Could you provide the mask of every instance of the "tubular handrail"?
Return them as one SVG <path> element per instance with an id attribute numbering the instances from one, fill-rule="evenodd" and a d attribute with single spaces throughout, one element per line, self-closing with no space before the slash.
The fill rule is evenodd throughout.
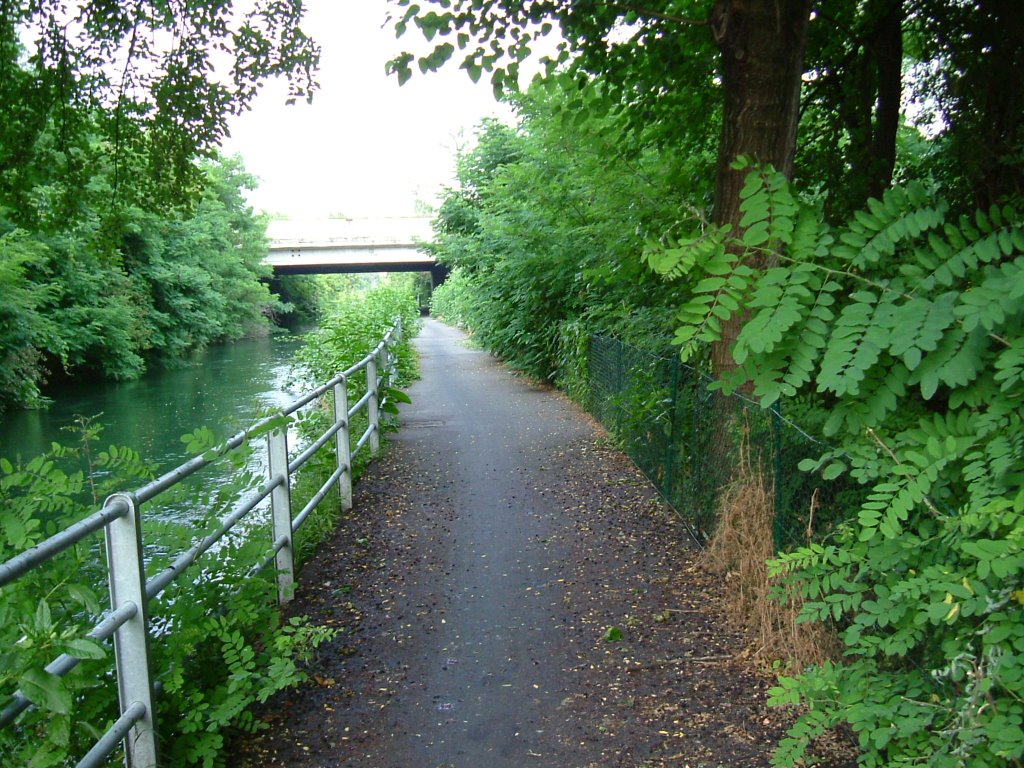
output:
<path id="1" fill-rule="evenodd" d="M 367 406 L 371 396 L 371 392 L 368 392 L 361 397 L 348 411 L 349 418 L 353 417 Z"/>
<path id="2" fill-rule="evenodd" d="M 0 587 L 7 585 L 34 568 L 43 564 L 104 527 L 114 520 L 126 514 L 130 510 L 123 504 L 115 502 L 107 505 L 95 513 L 12 558 L 0 565 Z"/>
<path id="3" fill-rule="evenodd" d="M 247 497 L 227 516 L 223 519 L 217 530 L 204 537 L 201 541 L 182 553 L 158 575 L 146 582 L 146 595 L 149 600 L 159 595 L 171 582 L 179 576 L 234 527 L 234 525 L 250 512 L 277 487 L 284 481 L 279 477 L 273 481 L 265 484 L 256 492 Z"/>
<path id="4" fill-rule="evenodd" d="M 279 603 L 291 598 L 293 574 L 293 535 L 334 488 L 338 489 L 343 510 L 351 507 L 352 458 L 368 443 L 374 456 L 379 448 L 379 405 L 395 371 L 392 347 L 402 338 L 400 318 L 369 354 L 342 372 L 294 401 L 277 413 L 261 419 L 212 449 L 194 457 L 131 493 L 111 496 L 100 510 L 0 564 L 0 587 L 11 583 L 100 530 L 105 532 L 111 605 L 102 619 L 84 636 L 97 642 L 115 638 L 114 659 L 121 699 L 120 716 L 78 764 L 78 768 L 101 766 L 122 741 L 129 764 L 134 768 L 151 768 L 157 764 L 157 740 L 152 700 L 153 676 L 148 651 L 148 604 L 267 498 L 271 499 L 272 555 L 252 568 L 252 573 L 276 563 Z M 263 432 L 267 433 L 268 478 L 260 487 L 243 495 L 215 530 L 184 551 L 157 574 L 147 580 L 144 570 L 140 507 Z M 334 391 L 334 423 L 289 462 L 286 425 L 289 416 Z M 292 517 L 290 497 L 291 476 L 334 438 L 337 449 L 337 467 L 299 513 Z M 6 727 L 33 704 L 18 690 L 0 713 L 0 728 Z M 80 659 L 65 653 L 48 664 L 44 671 L 63 677 L 80 663 Z M 352 376 L 366 370 L 366 392 L 349 409 L 348 392 Z M 351 418 L 366 409 L 368 425 L 352 447 Z"/>
<path id="5" fill-rule="evenodd" d="M 333 437 L 345 426 L 345 422 L 337 422 L 330 427 L 320 438 L 309 446 L 292 461 L 289 463 L 288 468 L 290 474 L 295 472 L 299 469 Z"/>

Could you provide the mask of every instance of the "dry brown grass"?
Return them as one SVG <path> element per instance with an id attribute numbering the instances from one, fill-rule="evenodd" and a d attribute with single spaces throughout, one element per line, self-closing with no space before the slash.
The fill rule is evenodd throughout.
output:
<path id="1" fill-rule="evenodd" d="M 727 609 L 731 619 L 749 628 L 755 636 L 754 657 L 766 662 L 779 660 L 788 666 L 800 668 L 835 657 L 838 647 L 837 639 L 832 632 L 818 624 L 796 623 L 802 602 L 799 597 L 790 593 L 790 598 L 784 605 L 770 596 L 777 583 L 768 576 L 767 561 L 775 556 L 773 526 L 775 514 L 773 477 L 765 468 L 761 456 L 752 454 L 749 442 L 749 430 L 744 429 L 739 452 L 739 464 L 728 487 L 724 490 L 720 498 L 718 527 L 702 557 L 702 564 L 727 578 Z"/>

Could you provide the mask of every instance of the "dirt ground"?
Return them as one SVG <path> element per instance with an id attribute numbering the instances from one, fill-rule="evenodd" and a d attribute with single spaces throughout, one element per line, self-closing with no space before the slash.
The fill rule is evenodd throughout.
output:
<path id="1" fill-rule="evenodd" d="M 463 488 L 461 464 L 472 478 L 487 471 L 477 448 L 442 461 L 425 433 L 447 421 L 403 413 L 408 429 L 357 485 L 355 507 L 300 575 L 300 588 L 288 612 L 343 630 L 309 666 L 310 681 L 269 701 L 259 714 L 269 728 L 234 750 L 233 766 L 367 766 L 383 768 L 500 768 L 507 765 L 564 768 L 767 766 L 789 716 L 765 705 L 772 675 L 749 659 L 750 638 L 723 619 L 726 582 L 703 569 L 683 525 L 629 460 L 613 446 L 601 428 L 557 392 L 518 381 L 509 384 L 526 400 L 538 395 L 558 409 L 542 417 L 548 426 L 564 417 L 574 425 L 568 436 L 537 440 L 531 453 L 492 467 L 491 497 L 509 496 L 498 478 L 509 474 L 522 495 L 508 501 L 509 525 L 476 530 L 470 509 L 488 504 Z M 472 359 L 490 374 L 508 376 L 489 361 Z M 854 759 L 832 756 L 825 765 L 854 765 Z M 503 556 L 508 560 L 493 570 L 487 564 Z M 455 395 L 464 408 L 469 396 Z"/>

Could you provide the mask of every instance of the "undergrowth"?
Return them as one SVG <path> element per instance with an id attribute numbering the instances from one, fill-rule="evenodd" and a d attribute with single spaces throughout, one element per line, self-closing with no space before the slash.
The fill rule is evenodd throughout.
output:
<path id="1" fill-rule="evenodd" d="M 228 739 L 267 727 L 252 714 L 251 705 L 307 678 L 305 667 L 340 630 L 312 625 L 302 616 L 281 621 L 273 568 L 257 571 L 252 567 L 266 558 L 270 539 L 266 523 L 258 520 L 235 528 L 150 603 L 151 661 L 157 692 L 155 706 L 161 763 L 172 766 L 224 766 Z M 75 764 L 117 717 L 117 686 L 112 674 L 111 644 L 84 637 L 102 613 L 105 569 L 99 537 L 93 536 L 0 590 L 0 706 L 8 706 L 19 692 L 32 704 L 0 733 L 0 766 L 40 768 Z M 133 448 L 101 445 L 102 426 L 83 420 L 78 445 L 54 445 L 47 453 L 16 465 L 0 459 L 0 563 L 94 512 L 108 494 L 135 487 L 152 478 L 153 470 Z M 303 357 L 315 375 L 325 379 L 364 357 L 400 313 L 405 321 L 405 340 L 398 350 L 398 379 L 389 383 L 391 406 L 405 398 L 396 385 L 413 377 L 416 365 L 408 341 L 416 332 L 415 306 L 400 288 L 384 286 L 325 321 L 323 330 L 310 339 Z M 145 505 L 146 563 L 150 576 L 164 568 L 175 556 L 217 528 L 240 494 L 260 484 L 249 463 L 250 445 L 279 423 L 251 431 L 246 446 L 217 459 L 231 468 L 230 481 L 176 489 L 159 500 L 170 509 L 207 510 L 203 519 L 176 523 L 172 515 L 162 515 L 156 501 Z M 324 501 L 301 530 L 301 553 L 307 556 L 334 527 L 340 504 Z M 297 483 L 293 509 L 332 473 L 335 459 L 324 451 Z M 213 453 L 220 442 L 212 430 L 200 427 L 182 438 L 189 453 Z M 44 667 L 64 652 L 80 660 L 75 670 L 61 678 Z M 313 409 L 298 420 L 301 431 L 323 426 L 323 412 Z"/>
<path id="2" fill-rule="evenodd" d="M 730 483 L 721 491 L 718 499 L 717 527 L 700 558 L 706 567 L 723 575 L 726 586 L 726 605 L 731 619 L 748 628 L 755 638 L 754 658 L 766 664 L 780 659 L 792 670 L 838 658 L 838 644 L 832 628 L 816 622 L 799 622 L 802 600 L 790 592 L 786 601 L 771 599 L 779 589 L 787 591 L 770 573 L 768 563 L 776 554 L 775 539 L 765 533 L 773 530 L 776 512 L 774 478 L 765 457 L 751 447 L 749 426 L 741 428 L 736 463 Z"/>

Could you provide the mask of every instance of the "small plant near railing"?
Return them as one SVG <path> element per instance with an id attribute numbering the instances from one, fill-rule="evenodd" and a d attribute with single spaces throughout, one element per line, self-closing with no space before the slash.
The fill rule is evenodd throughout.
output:
<path id="1" fill-rule="evenodd" d="M 382 414 L 393 416 L 398 413 L 398 404 L 410 402 L 402 388 L 418 376 L 418 365 L 410 340 L 416 336 L 420 323 L 418 301 L 411 282 L 392 276 L 391 280 L 337 304 L 323 320 L 319 329 L 309 335 L 298 354 L 307 383 L 320 381 L 349 366 L 364 355 L 394 324 L 397 317 L 401 319 L 401 341 L 393 348 L 395 369 L 394 375 L 381 390 Z M 310 521 L 296 537 L 300 562 L 333 530 L 339 513 L 326 510 Z M 331 446 L 326 446 L 310 463 L 298 479 L 295 496 L 301 499 L 333 470 L 335 455 Z M 322 431 L 330 416 L 325 411 L 313 409 L 301 415 L 297 426 L 300 434 L 311 435 Z M 370 456 L 364 452 L 353 459 L 353 480 L 360 476 L 369 462 Z M 352 419 L 351 434 L 360 434 L 366 427 L 366 413 L 361 412 Z M 393 429 L 394 419 L 381 418 L 381 432 Z"/>
<path id="2" fill-rule="evenodd" d="M 153 643 L 156 684 L 163 689 L 157 700 L 162 759 L 169 765 L 213 767 L 223 764 L 226 739 L 236 732 L 251 733 L 267 726 L 253 717 L 250 706 L 267 700 L 273 693 L 304 681 L 307 676 L 299 664 L 310 659 L 321 644 L 335 637 L 339 629 L 309 625 L 305 617 L 294 617 L 282 624 L 276 600 L 273 568 L 254 573 L 251 565 L 262 560 L 267 553 L 268 531 L 251 529 L 226 536 L 218 547 L 205 556 L 197 578 L 174 581 L 151 605 L 152 621 L 164 627 L 169 641 Z M 223 457 L 234 465 L 233 481 L 217 487 L 201 504 L 220 511 L 227 508 L 240 491 L 255 486 L 259 478 L 246 470 L 247 446 Z M 210 429 L 201 428 L 182 437 L 190 454 L 214 451 L 222 442 Z M 171 539 L 179 526 L 172 523 L 160 538 L 163 543 Z M 211 528 L 219 521 L 220 515 L 211 515 Z M 257 435 L 277 425 L 271 421 Z"/>
<path id="3" fill-rule="evenodd" d="M 250 705 L 306 678 L 299 665 L 338 630 L 310 625 L 301 617 L 279 623 L 272 573 L 252 574 L 252 564 L 265 556 L 267 537 L 230 536 L 202 559 L 197 577 L 174 582 L 151 605 L 152 623 L 158 635 L 152 644 L 153 667 L 159 690 L 157 702 L 162 753 L 168 765 L 212 767 L 223 764 L 223 739 L 235 729 L 249 732 L 264 726 L 249 713 Z M 80 759 L 117 715 L 117 686 L 109 675 L 110 647 L 84 637 L 93 618 L 101 613 L 105 575 L 102 547 L 96 542 L 80 544 L 0 591 L 0 709 L 19 689 L 33 704 L 9 728 L 0 729 L 0 764 L 3 768 L 63 766 Z M 100 450 L 101 426 L 82 419 L 79 445 L 55 445 L 45 454 L 19 464 L 0 459 L 0 563 L 93 511 L 108 493 L 152 477 L 152 469 L 133 449 L 112 445 Z M 196 526 L 153 519 L 146 522 L 163 550 L 173 551 L 197 538 Z M 191 498 L 192 506 L 207 506 L 212 526 L 226 501 L 250 480 L 243 473 L 236 481 L 219 486 L 213 498 Z M 64 678 L 45 671 L 43 667 L 65 652 L 84 661 Z M 211 451 L 218 443 L 210 430 L 200 429 L 182 438 L 192 451 Z M 152 553 L 151 569 L 160 567 L 160 553 Z"/>
<path id="4" fill-rule="evenodd" d="M 116 711 L 116 691 L 97 690 L 100 668 L 88 662 L 108 659 L 108 648 L 85 637 L 87 618 L 100 614 L 104 575 L 99 546 L 82 543 L 52 561 L 51 569 L 33 571 L 11 586 L 0 589 L 0 710 L 19 689 L 35 706 L 20 717 L 13 729 L 0 729 L 0 766 L 62 766 L 70 756 L 83 754 Z M 113 446 L 98 450 L 101 426 L 88 419 L 78 419 L 79 439 L 78 445 L 53 444 L 50 451 L 18 464 L 0 458 L 0 562 L 38 543 L 63 526 L 85 517 L 102 497 L 120 484 L 151 478 L 153 469 L 129 448 Z M 64 652 L 84 660 L 75 673 L 62 678 L 44 671 L 44 666 Z"/>
<path id="5" fill-rule="evenodd" d="M 329 378 L 364 356 L 395 323 L 396 318 L 401 318 L 403 338 L 415 338 L 419 324 L 419 308 L 411 283 L 407 285 L 400 281 L 383 283 L 338 305 L 322 320 L 320 328 L 309 335 L 298 356 L 307 369 L 310 382 L 317 382 Z M 413 380 L 417 371 L 414 353 L 408 344 L 400 344 L 395 348 L 398 380 L 406 382 Z"/>

